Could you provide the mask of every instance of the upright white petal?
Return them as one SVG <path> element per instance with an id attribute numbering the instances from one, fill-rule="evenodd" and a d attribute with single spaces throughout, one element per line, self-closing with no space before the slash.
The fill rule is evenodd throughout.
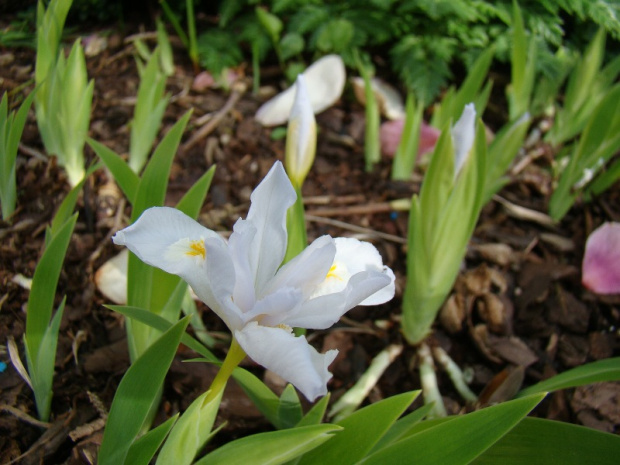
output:
<path id="1" fill-rule="evenodd" d="M 295 337 L 289 328 L 269 327 L 261 326 L 255 322 L 251 322 L 240 331 L 235 331 L 234 336 L 247 355 L 257 363 L 272 371 L 299 389 L 309 401 L 314 401 L 317 397 L 327 394 L 326 384 L 333 375 L 327 369 L 337 355 L 337 350 L 331 350 L 324 354 L 320 354 L 309 344 L 304 336 Z"/>
<path id="2" fill-rule="evenodd" d="M 286 170 L 294 184 L 301 187 L 314 161 L 316 149 L 316 124 L 313 112 L 303 74 L 297 76 L 295 100 L 290 115 L 287 134 L 285 157 Z"/>
<path id="3" fill-rule="evenodd" d="M 455 152 L 455 179 L 466 161 L 474 143 L 476 115 L 475 107 L 473 103 L 466 104 L 460 118 L 452 128 L 451 132 L 453 144 Z"/>
<path id="4" fill-rule="evenodd" d="M 252 193 L 251 198 L 251 204 L 246 221 L 250 223 L 256 230 L 249 253 L 249 262 L 255 278 L 255 289 L 259 295 L 265 285 L 275 274 L 281 264 L 285 254 L 287 245 L 286 214 L 288 208 L 296 201 L 296 194 L 287 175 L 281 163 L 277 161 L 267 175 Z"/>
<path id="5" fill-rule="evenodd" d="M 249 263 L 252 245 L 256 232 L 256 230 L 252 224 L 242 220 L 238 220 L 235 224 L 228 243 L 229 252 L 234 265 L 236 278 L 233 294 L 235 303 L 244 313 L 253 308 L 256 301 L 256 295 L 254 287 L 255 281 L 254 271 Z"/>
<path id="6" fill-rule="evenodd" d="M 198 297 L 210 307 L 226 324 L 232 330 L 237 329 L 241 327 L 243 323 L 243 313 L 234 300 L 233 295 L 236 282 L 235 266 L 229 252 L 227 244 L 223 243 L 216 243 L 209 240 L 206 242 L 208 258 L 205 263 L 206 274 L 206 278 L 198 288 L 192 286 Z"/>

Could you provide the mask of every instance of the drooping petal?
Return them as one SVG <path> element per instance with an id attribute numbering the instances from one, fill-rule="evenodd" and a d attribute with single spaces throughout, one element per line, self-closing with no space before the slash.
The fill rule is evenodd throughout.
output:
<path id="1" fill-rule="evenodd" d="M 296 337 L 292 334 L 292 330 L 286 328 L 261 326 L 255 322 L 251 322 L 239 331 L 235 331 L 234 336 L 248 356 L 257 363 L 272 371 L 295 386 L 309 401 L 313 401 L 318 397 L 327 394 L 326 384 L 332 376 L 327 367 L 332 363 L 337 354 L 337 350 L 331 350 L 324 354 L 320 354 L 309 344 L 304 336 Z"/>
<path id="2" fill-rule="evenodd" d="M 614 222 L 608 222 L 596 229 L 587 239 L 582 268 L 582 282 L 585 287 L 596 293 L 603 294 L 620 294 L 620 223 Z"/>
<path id="3" fill-rule="evenodd" d="M 300 308 L 287 316 L 283 323 L 290 326 L 311 329 L 326 329 L 338 321 L 342 315 L 352 308 L 360 304 L 371 305 L 365 302 L 370 301 L 374 295 L 380 295 L 381 291 L 392 284 L 393 274 L 391 272 L 369 271 L 360 272 L 350 277 L 345 288 L 338 292 L 314 297 L 304 302 Z M 389 298 L 393 297 L 393 292 Z"/>
<path id="4" fill-rule="evenodd" d="M 336 251 L 335 241 L 330 236 L 326 235 L 320 237 L 315 240 L 299 254 L 280 268 L 273 279 L 268 284 L 265 289 L 266 294 L 273 292 L 277 289 L 284 287 L 291 287 L 300 289 L 307 297 L 324 280 L 333 262 Z"/>
<path id="5" fill-rule="evenodd" d="M 475 132 L 476 113 L 474 103 L 466 104 L 460 118 L 452 128 L 451 132 L 453 144 L 455 152 L 455 177 L 457 176 L 466 161 L 474 143 Z"/>
<path id="6" fill-rule="evenodd" d="M 255 283 L 254 288 L 259 295 L 267 282 L 273 277 L 280 266 L 284 257 L 287 245 L 286 214 L 287 210 L 296 201 L 296 194 L 288 177 L 285 172 L 281 162 L 277 161 L 263 180 L 256 188 L 251 195 L 251 204 L 246 221 L 256 229 L 249 252 L 249 260 L 250 266 L 253 271 Z"/>
<path id="7" fill-rule="evenodd" d="M 390 300 L 394 294 L 394 274 L 388 267 L 384 266 L 381 256 L 378 251 L 372 244 L 352 238 L 337 238 L 334 240 L 336 247 L 336 252 L 332 266 L 327 274 L 325 279 L 317 288 L 314 293 L 314 297 L 334 293 L 344 290 L 352 276 L 358 273 L 366 271 L 375 271 L 385 274 L 390 280 L 378 295 L 370 295 L 360 304 L 365 305 L 376 305 Z"/>

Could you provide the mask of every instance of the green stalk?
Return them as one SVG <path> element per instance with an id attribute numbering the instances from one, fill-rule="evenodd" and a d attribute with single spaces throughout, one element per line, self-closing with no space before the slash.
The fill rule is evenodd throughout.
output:
<path id="1" fill-rule="evenodd" d="M 287 223 L 288 239 L 286 255 L 285 254 L 284 263 L 289 261 L 303 251 L 307 245 L 307 236 L 305 220 L 305 216 L 302 193 L 300 186 L 295 186 L 295 189 L 297 196 L 296 202 L 289 209 L 287 213 Z"/>

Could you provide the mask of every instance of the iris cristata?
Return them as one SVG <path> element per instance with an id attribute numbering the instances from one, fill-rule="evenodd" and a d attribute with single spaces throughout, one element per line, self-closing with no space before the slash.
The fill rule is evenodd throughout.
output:
<path id="1" fill-rule="evenodd" d="M 114 243 L 126 246 L 143 261 L 185 279 L 199 298 L 207 304 L 229 327 L 235 340 L 248 356 L 294 385 L 311 401 L 327 393 L 326 384 L 331 377 L 328 368 L 338 353 L 333 349 L 322 355 L 309 345 L 305 337 L 294 335 L 293 328 L 324 329 L 334 324 L 347 311 L 357 305 L 376 305 L 390 300 L 394 294 L 394 273 L 382 261 L 380 254 L 373 245 L 350 238 L 319 237 L 300 254 L 281 267 L 287 244 L 286 211 L 295 202 L 296 194 L 280 162 L 276 163 L 251 196 L 251 205 L 247 218 L 237 220 L 228 243 L 215 232 L 206 228 L 176 209 L 161 207 L 147 209 L 134 224 L 119 232 L 113 238 Z"/>

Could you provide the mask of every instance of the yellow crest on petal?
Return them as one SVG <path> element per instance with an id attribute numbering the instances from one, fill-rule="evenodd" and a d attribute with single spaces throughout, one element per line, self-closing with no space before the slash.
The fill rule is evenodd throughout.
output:
<path id="1" fill-rule="evenodd" d="M 193 256 L 200 256 L 204 260 L 206 257 L 206 251 L 205 247 L 204 240 L 192 240 L 189 244 L 189 249 L 186 253 L 186 255 Z"/>

